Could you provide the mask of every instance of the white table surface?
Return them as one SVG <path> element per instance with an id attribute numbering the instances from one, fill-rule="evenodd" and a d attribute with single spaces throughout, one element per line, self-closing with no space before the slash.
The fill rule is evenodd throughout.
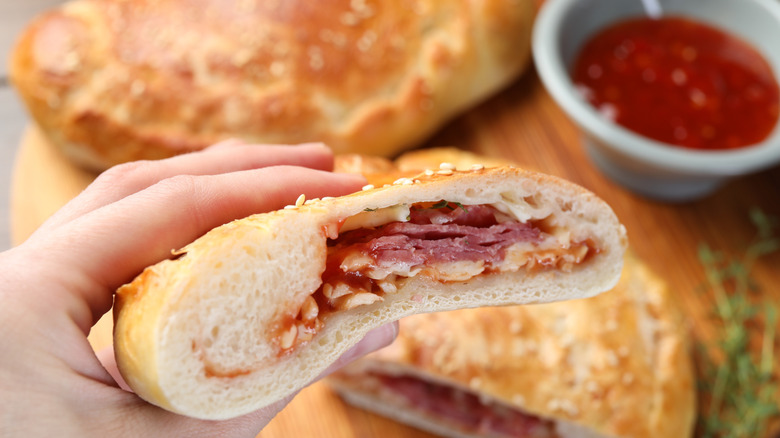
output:
<path id="1" fill-rule="evenodd" d="M 27 116 L 19 99 L 8 83 L 7 76 L 7 66 L 10 52 L 17 36 L 29 21 L 37 14 L 55 5 L 59 4 L 61 0 L 0 0 L 0 250 L 4 250 L 10 247 L 9 218 L 9 208 L 11 173 L 16 152 L 20 143 L 23 130 L 28 121 Z"/>

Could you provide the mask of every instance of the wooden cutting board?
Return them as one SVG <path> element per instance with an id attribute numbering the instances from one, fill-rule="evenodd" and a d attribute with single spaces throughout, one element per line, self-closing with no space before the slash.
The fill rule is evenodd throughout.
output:
<path id="1" fill-rule="evenodd" d="M 711 297 L 699 290 L 704 281 L 702 268 L 697 257 L 697 248 L 702 242 L 728 254 L 740 254 L 755 232 L 748 215 L 749 208 L 758 207 L 769 215 L 780 218 L 780 168 L 776 167 L 764 172 L 734 180 L 709 198 L 685 204 L 668 204 L 642 198 L 627 191 L 604 177 L 590 162 L 581 146 L 580 133 L 546 93 L 534 71 L 530 69 L 523 77 L 507 89 L 453 121 L 427 142 L 428 146 L 457 146 L 474 152 L 513 160 L 525 166 L 562 177 L 589 188 L 609 203 L 626 226 L 633 250 L 672 286 L 690 319 L 693 335 L 703 338 L 708 332 L 707 317 L 713 308 Z M 21 242 L 51 214 L 84 188 L 96 176 L 72 166 L 34 128 L 30 128 L 21 143 L 12 183 L 12 238 L 15 243 Z M 338 437 L 342 438 L 397 437 L 430 437 L 423 433 L 345 405 L 322 384 L 315 384 L 304 391 L 261 433 L 261 437 Z M 754 268 L 754 277 L 763 294 L 775 301 L 780 300 L 780 253 L 775 253 L 760 260 Z M 96 348 L 110 344 L 110 322 L 102 321 L 90 337 Z"/>

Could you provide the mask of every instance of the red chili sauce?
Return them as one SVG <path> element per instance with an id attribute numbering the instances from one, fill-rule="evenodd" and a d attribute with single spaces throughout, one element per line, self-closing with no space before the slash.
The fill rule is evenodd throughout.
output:
<path id="1" fill-rule="evenodd" d="M 762 56 L 746 42 L 712 27 L 683 18 L 668 17 L 659 19 L 641 18 L 623 21 L 599 33 L 584 46 L 574 66 L 573 79 L 588 101 L 606 116 L 634 132 L 665 143 L 695 149 L 733 149 L 758 143 L 770 134 L 778 119 L 780 98 L 777 84 L 770 66 Z"/>

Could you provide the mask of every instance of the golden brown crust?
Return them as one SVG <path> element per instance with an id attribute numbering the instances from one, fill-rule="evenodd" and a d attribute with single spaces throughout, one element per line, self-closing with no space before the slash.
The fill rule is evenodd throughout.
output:
<path id="1" fill-rule="evenodd" d="M 19 40 L 12 62 L 12 79 L 36 121 L 53 141 L 80 162 L 99 168 L 124 161 L 162 157 L 199 149 L 230 136 L 261 143 L 327 142 L 337 153 L 354 152 L 390 155 L 421 140 L 451 116 L 487 96 L 517 76 L 527 64 L 533 8 L 531 0 L 402 0 L 395 2 L 344 0 L 309 1 L 229 0 L 75 0 L 35 20 Z"/>
<path id="2" fill-rule="evenodd" d="M 682 317 L 665 284 L 638 260 L 628 256 L 622 279 L 614 290 L 594 298 L 545 305 L 474 309 L 412 316 L 402 320 L 400 334 L 395 343 L 353 366 L 334 380 L 342 391 L 362 391 L 358 378 L 368 370 L 410 373 L 462 387 L 536 415 L 582 425 L 604 436 L 647 437 L 690 437 L 695 413 L 694 382 L 686 330 Z"/>
<path id="3" fill-rule="evenodd" d="M 437 169 L 441 163 L 450 163 L 459 169 L 466 170 L 470 169 L 472 165 L 478 164 L 487 167 L 496 167 L 514 164 L 505 159 L 482 156 L 471 152 L 462 150 L 455 147 L 437 147 L 416 150 L 403 153 L 394 162 L 398 169 L 403 171 L 433 169 Z"/>

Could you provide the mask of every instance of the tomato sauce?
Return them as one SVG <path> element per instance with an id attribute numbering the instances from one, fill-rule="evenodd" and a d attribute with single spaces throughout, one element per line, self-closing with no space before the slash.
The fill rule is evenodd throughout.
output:
<path id="1" fill-rule="evenodd" d="M 770 65 L 752 46 L 734 36 L 707 25 L 679 17 L 666 17 L 660 19 L 640 18 L 623 21 L 600 32 L 586 43 L 574 65 L 573 80 L 586 99 L 603 114 L 636 133 L 666 143 L 687 148 L 716 150 L 740 148 L 760 142 L 772 132 L 780 111 L 778 85 Z"/>

